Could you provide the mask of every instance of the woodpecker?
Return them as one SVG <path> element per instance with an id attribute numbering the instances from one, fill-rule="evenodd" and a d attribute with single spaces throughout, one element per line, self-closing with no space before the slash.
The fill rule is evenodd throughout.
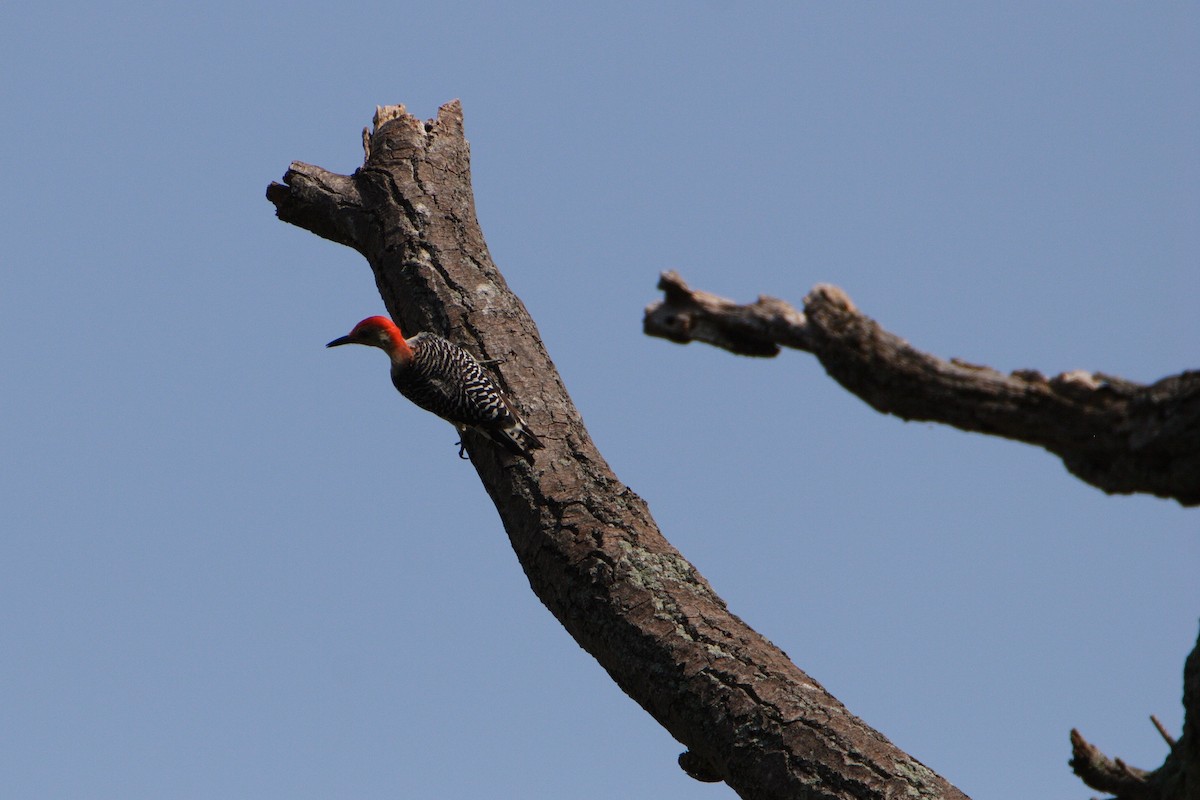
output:
<path id="1" fill-rule="evenodd" d="M 327 348 L 348 344 L 360 344 L 381 348 L 390 357 L 392 382 L 399 392 L 418 406 L 450 422 L 461 434 L 469 428 L 479 431 L 510 452 L 533 463 L 532 450 L 542 448 L 543 444 L 527 427 L 516 410 L 481 364 L 463 348 L 435 334 L 422 332 L 406 339 L 391 319 L 374 315 L 359 322 L 349 334 L 329 342 Z M 464 444 L 460 438 L 459 456 L 464 458 Z"/>

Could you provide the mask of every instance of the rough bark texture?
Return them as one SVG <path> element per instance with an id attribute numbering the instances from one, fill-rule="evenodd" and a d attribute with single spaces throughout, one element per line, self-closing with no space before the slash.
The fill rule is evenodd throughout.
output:
<path id="1" fill-rule="evenodd" d="M 762 296 L 753 304 L 741 305 L 709 293 L 690 289 L 678 275 L 668 271 L 659 280 L 666 299 L 645 309 L 644 332 L 681 343 L 699 340 L 741 355 L 774 356 L 782 346 L 813 352 L 832 377 L 877 410 L 909 420 L 932 421 L 1038 445 L 1060 457 L 1070 473 L 1110 494 L 1142 492 L 1176 500 L 1184 506 L 1200 505 L 1200 371 L 1188 371 L 1145 386 L 1101 373 L 1074 371 L 1050 378 L 1030 369 L 1007 374 L 957 360 L 947 361 L 919 351 L 857 310 L 842 290 L 821 284 L 807 296 L 803 313 L 781 300 Z"/>
<path id="2" fill-rule="evenodd" d="M 593 445 L 540 340 L 535 325 L 491 261 L 476 219 L 460 105 L 444 105 L 435 121 L 422 123 L 397 106 L 377 110 L 374 132 L 364 132 L 365 165 L 349 177 L 297 162 L 266 192 L 281 219 L 358 250 L 368 260 L 388 310 L 404 331 L 434 330 L 486 359 L 503 358 L 495 372 L 547 449 L 538 452 L 533 467 L 511 459 L 487 441 L 468 434 L 467 449 L 535 593 L 578 642 L 599 661 L 621 688 L 689 749 L 680 764 L 698 780 L 723 780 L 745 798 L 960 798 L 964 795 L 854 716 L 775 647 L 732 614 L 700 574 L 662 537 L 642 500 L 615 477 Z"/>

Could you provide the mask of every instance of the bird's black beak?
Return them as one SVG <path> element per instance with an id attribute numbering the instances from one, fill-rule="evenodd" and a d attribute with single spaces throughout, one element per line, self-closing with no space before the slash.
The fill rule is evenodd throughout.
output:
<path id="1" fill-rule="evenodd" d="M 328 348 L 348 344 L 358 343 L 358 340 L 349 335 L 345 335 L 330 342 L 325 346 Z"/>

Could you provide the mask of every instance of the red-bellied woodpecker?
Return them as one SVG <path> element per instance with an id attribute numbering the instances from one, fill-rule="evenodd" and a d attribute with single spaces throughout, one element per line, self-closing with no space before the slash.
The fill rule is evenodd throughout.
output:
<path id="1" fill-rule="evenodd" d="M 460 433 L 469 428 L 479 431 L 514 454 L 532 463 L 532 450 L 543 448 L 542 443 L 527 427 L 515 409 L 480 363 L 462 348 L 435 334 L 420 332 L 407 340 L 391 319 L 374 315 L 358 323 L 349 334 L 329 342 L 327 348 L 351 343 L 378 347 L 387 353 L 391 361 L 391 375 L 394 386 L 404 396 L 420 407 L 452 423 Z M 460 457 L 464 451 L 460 440 Z"/>

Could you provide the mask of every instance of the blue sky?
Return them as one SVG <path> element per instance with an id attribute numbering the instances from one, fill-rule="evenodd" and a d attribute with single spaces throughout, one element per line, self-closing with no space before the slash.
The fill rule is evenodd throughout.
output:
<path id="1" fill-rule="evenodd" d="M 1155 767 L 1165 754 L 1148 714 L 1179 732 L 1182 660 L 1195 642 L 1200 597 L 1199 512 L 1148 497 L 1108 497 L 1070 477 L 1055 458 L 1028 446 L 880 416 L 843 391 L 804 353 L 756 361 L 643 337 L 640 318 L 661 269 L 677 268 L 692 285 L 748 301 L 763 292 L 799 302 L 815 282 L 841 285 L 864 311 L 920 348 L 1001 368 L 1095 369 L 1147 382 L 1196 364 L 1200 247 L 1200 8 L 1193 4 L 591 4 L 210 4 L 200 9 L 149 3 L 46 4 L 0 10 L 0 86 L 3 90 L 0 444 L 8 465 L 0 485 L 0 769 L 6 798 L 646 797 L 727 798 L 731 790 L 691 782 L 673 763 L 681 747 L 615 687 L 534 598 L 472 468 L 455 458 L 453 429 L 399 399 L 376 352 L 325 352 L 323 344 L 383 307 L 360 256 L 277 221 L 262 192 L 295 158 L 347 173 L 361 163 L 360 133 L 377 104 L 402 103 L 424 118 L 453 97 L 463 100 L 480 219 L 494 259 L 529 308 L 602 453 L 729 605 L 872 725 L 976 798 L 1091 796 L 1066 768 L 1070 727 L 1136 766 Z"/>

